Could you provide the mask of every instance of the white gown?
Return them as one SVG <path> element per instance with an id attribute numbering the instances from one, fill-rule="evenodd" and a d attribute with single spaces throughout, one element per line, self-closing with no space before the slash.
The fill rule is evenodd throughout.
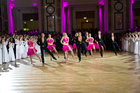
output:
<path id="1" fill-rule="evenodd" d="M 24 54 L 25 49 L 24 45 L 24 41 L 20 41 L 20 49 L 19 50 L 21 54 L 21 58 L 25 58 L 25 54 L 24 56 L 25 52 Z"/>
<path id="2" fill-rule="evenodd" d="M 128 41 L 128 52 L 131 52 L 131 38 L 129 36 Z"/>
<path id="3" fill-rule="evenodd" d="M 134 54 L 138 54 L 138 38 L 134 38 L 133 43 L 134 41 Z"/>
<path id="4" fill-rule="evenodd" d="M 24 58 L 28 57 L 27 56 L 28 48 L 28 41 L 24 42 L 24 48 L 25 46 L 24 53 Z"/>
<path id="5" fill-rule="evenodd" d="M 2 50 L 2 54 L 3 54 L 2 58 L 2 62 L 9 62 L 9 56 L 6 45 L 8 44 L 8 41 L 7 41 L 3 43 Z"/>
<path id="6" fill-rule="evenodd" d="M 0 66 L 2 63 L 2 44 L 0 44 Z"/>
<path id="7" fill-rule="evenodd" d="M 139 40 L 138 43 L 138 54 L 140 57 L 140 37 L 137 39 Z"/>
<path id="8" fill-rule="evenodd" d="M 123 50 L 126 51 L 126 41 L 127 40 L 123 39 Z"/>
<path id="9" fill-rule="evenodd" d="M 131 38 L 130 45 L 130 52 L 134 53 L 134 41 L 133 43 L 134 39 L 135 38 Z"/>
<path id="10" fill-rule="evenodd" d="M 15 55 L 13 50 L 14 46 L 14 43 L 11 43 L 10 47 L 9 45 L 9 61 L 15 61 Z"/>
<path id="11" fill-rule="evenodd" d="M 15 44 L 16 44 L 16 59 L 21 59 L 20 49 L 19 40 L 17 40 Z"/>
<path id="12" fill-rule="evenodd" d="M 125 49 L 128 53 L 128 38 L 125 38 Z"/>

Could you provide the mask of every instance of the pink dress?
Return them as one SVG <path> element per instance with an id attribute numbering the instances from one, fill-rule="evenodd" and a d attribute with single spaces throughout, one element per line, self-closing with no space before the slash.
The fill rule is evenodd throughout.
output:
<path id="1" fill-rule="evenodd" d="M 93 41 L 93 40 L 94 39 L 90 38 L 88 39 L 89 43 L 87 47 L 88 50 L 94 49 L 92 48 L 95 47 Z"/>
<path id="2" fill-rule="evenodd" d="M 33 48 L 36 52 L 38 51 L 34 48 L 36 47 L 33 47 L 33 42 L 31 41 L 28 42 L 29 48 L 28 49 L 27 56 L 35 55 L 34 54 Z"/>
<path id="3" fill-rule="evenodd" d="M 53 47 L 53 45 L 56 50 L 56 45 L 52 43 L 53 41 L 53 39 L 49 39 L 47 40 L 48 42 L 48 47 L 47 47 L 50 51 L 54 51 Z"/>
<path id="4" fill-rule="evenodd" d="M 74 49 L 77 49 L 76 43 L 74 43 L 73 46 Z"/>
<path id="5" fill-rule="evenodd" d="M 70 46 L 72 50 L 72 46 L 68 44 L 69 38 L 63 38 L 63 43 L 64 41 L 62 50 L 65 52 L 65 51 L 69 51 L 69 47 L 67 46 Z"/>
<path id="6" fill-rule="evenodd" d="M 95 46 L 96 49 L 99 49 L 100 48 L 98 43 L 96 43 Z M 102 48 L 102 45 L 101 46 Z"/>

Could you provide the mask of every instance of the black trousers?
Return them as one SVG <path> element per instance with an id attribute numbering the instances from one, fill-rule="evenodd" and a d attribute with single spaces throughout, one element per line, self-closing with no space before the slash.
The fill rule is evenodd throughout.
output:
<path id="1" fill-rule="evenodd" d="M 103 49 L 106 50 L 106 48 L 105 44 L 101 41 L 97 42 L 99 43 L 100 50 L 100 54 L 102 58 L 103 56 L 101 45 L 105 48 Z"/>
<path id="2" fill-rule="evenodd" d="M 117 55 L 116 46 L 119 50 L 120 49 L 119 46 L 115 40 L 113 43 L 112 41 L 112 46 L 115 54 Z"/>
<path id="3" fill-rule="evenodd" d="M 84 51 L 85 56 L 87 51 L 87 50 L 84 44 L 85 43 L 80 43 L 82 44 L 77 44 L 76 47 L 77 45 L 78 55 L 79 60 L 81 60 L 81 47 Z"/>
<path id="4" fill-rule="evenodd" d="M 16 59 L 16 45 L 15 43 L 13 50 L 14 50 L 15 57 Z"/>
<path id="5" fill-rule="evenodd" d="M 54 56 L 47 47 L 41 47 L 41 55 L 43 65 L 44 63 L 44 50 L 48 51 L 46 52 L 49 53 L 51 55 L 53 59 L 56 59 Z"/>
<path id="6" fill-rule="evenodd" d="M 81 52 L 83 54 L 85 53 L 83 52 L 84 50 L 82 47 Z M 89 53 L 89 55 L 91 55 L 90 50 L 88 51 Z M 86 46 L 88 46 L 88 43 L 86 43 Z"/>

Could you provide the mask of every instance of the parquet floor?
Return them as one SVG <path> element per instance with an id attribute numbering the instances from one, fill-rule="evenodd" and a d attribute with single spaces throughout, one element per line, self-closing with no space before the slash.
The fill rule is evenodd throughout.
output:
<path id="1" fill-rule="evenodd" d="M 50 61 L 49 55 L 45 56 L 46 65 L 42 65 L 36 57 L 33 58 L 34 64 L 32 65 L 30 64 L 30 60 L 29 58 L 20 60 L 17 60 L 17 62 L 10 62 L 9 68 L 8 69 L 1 72 L 0 73 L 0 93 L 140 93 L 140 56 L 136 55 L 126 52 L 119 52 L 117 57 L 113 52 L 109 51 L 105 53 L 103 58 L 101 58 L 99 52 L 95 53 L 94 54 L 94 58 L 91 58 L 91 56 L 86 57 L 82 55 L 82 60 L 79 64 L 77 60 L 73 60 L 73 59 L 70 54 L 69 59 L 69 60 L 66 64 L 64 61 L 64 56 L 63 58 L 64 53 L 60 52 L 60 58 L 56 61 Z"/>

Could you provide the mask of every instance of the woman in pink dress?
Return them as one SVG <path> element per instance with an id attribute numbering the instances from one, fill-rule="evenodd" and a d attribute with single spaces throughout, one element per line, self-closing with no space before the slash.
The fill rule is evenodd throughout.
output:
<path id="1" fill-rule="evenodd" d="M 95 40 L 96 43 L 94 43 L 96 49 L 99 49 L 100 52 L 100 48 L 98 42 Z M 101 44 L 102 51 L 104 52 L 104 48 Z"/>
<path id="2" fill-rule="evenodd" d="M 38 51 L 35 49 L 36 44 L 37 43 L 32 40 L 32 36 L 31 36 L 28 42 L 28 46 L 29 46 L 27 54 L 27 56 L 30 56 L 31 62 L 31 64 L 33 64 L 32 59 L 32 54 L 33 56 L 35 54 L 40 60 L 41 63 L 41 57 L 40 59 L 39 54 L 38 56 L 36 52 Z M 34 46 L 32 45 L 35 44 Z"/>
<path id="3" fill-rule="evenodd" d="M 62 45 L 63 43 L 63 48 L 62 49 L 65 53 L 65 57 L 67 62 L 68 55 L 68 51 L 70 51 L 74 59 L 74 54 L 72 48 L 71 44 L 70 46 L 69 43 L 69 38 L 66 33 L 63 33 L 63 36 L 60 42 L 61 42 Z"/>
<path id="4" fill-rule="evenodd" d="M 50 37 L 52 36 L 49 34 L 48 39 L 47 37 L 48 47 L 47 48 L 51 51 L 49 52 L 55 51 L 56 55 L 57 53 L 58 59 L 59 57 L 58 53 L 56 49 L 56 45 L 54 44 L 52 43 L 54 43 L 54 39 Z M 52 57 L 50 55 L 51 60 L 52 62 Z"/>
<path id="5" fill-rule="evenodd" d="M 94 40 L 93 36 L 92 38 L 91 35 L 90 33 L 89 36 L 86 40 L 86 42 L 88 42 L 89 43 L 87 47 L 88 51 L 89 49 L 92 56 L 93 57 L 92 49 L 94 49 L 94 52 L 96 52 L 95 46 L 93 42 Z"/>
<path id="6" fill-rule="evenodd" d="M 76 42 L 77 41 L 73 40 L 74 44 L 73 43 L 73 48 L 76 49 L 76 55 L 77 53 L 77 49 Z M 76 33 L 74 38 L 78 37 L 78 33 Z"/>

